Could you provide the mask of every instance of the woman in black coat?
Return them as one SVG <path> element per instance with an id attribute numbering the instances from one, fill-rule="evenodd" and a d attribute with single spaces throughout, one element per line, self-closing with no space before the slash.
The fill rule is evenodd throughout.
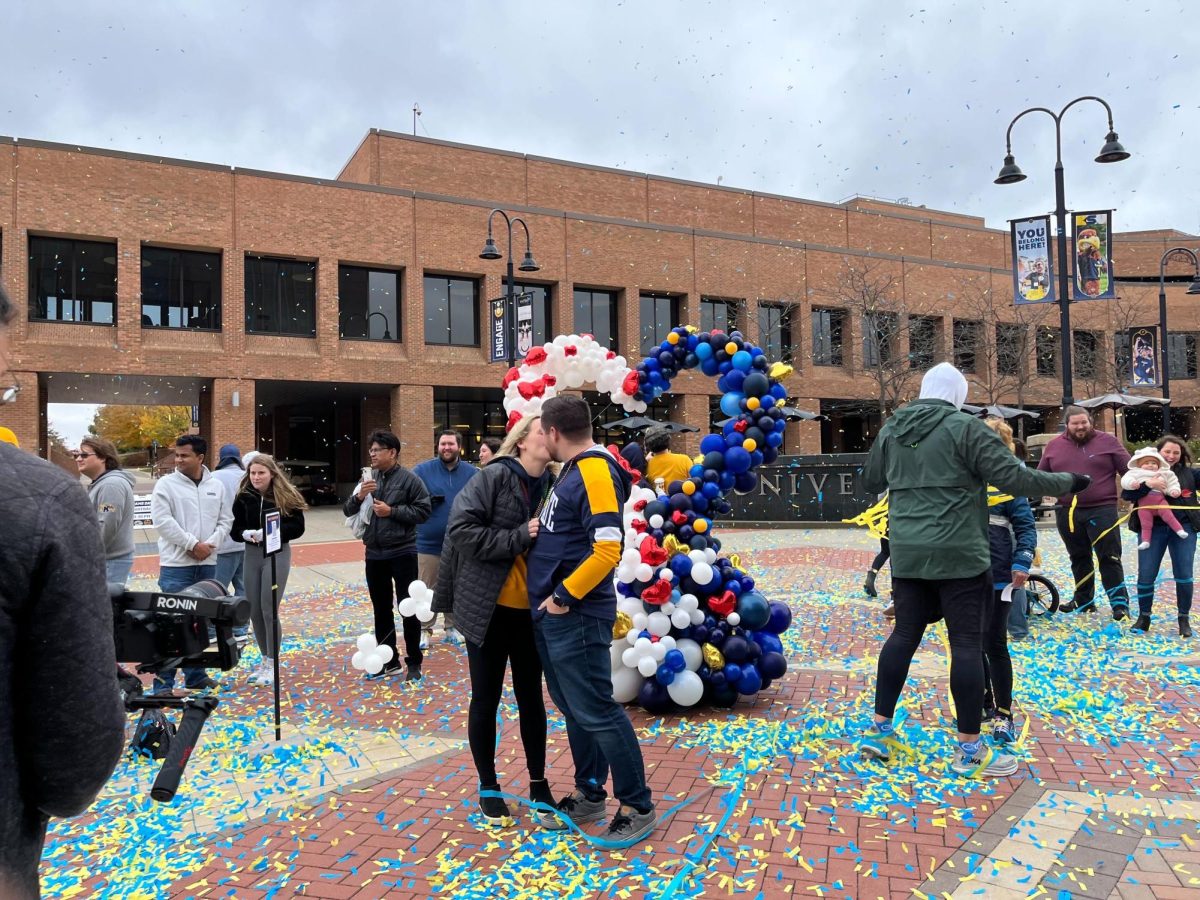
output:
<path id="1" fill-rule="evenodd" d="M 1169 501 L 1188 537 L 1179 537 L 1157 518 L 1149 536 L 1149 547 L 1138 552 L 1137 592 L 1140 615 L 1131 630 L 1146 632 L 1150 629 L 1154 592 L 1164 554 L 1169 551 L 1175 583 L 1179 635 L 1191 638 L 1190 613 L 1193 596 L 1193 574 L 1198 532 L 1200 532 L 1200 501 L 1197 497 L 1197 488 L 1200 484 L 1200 469 L 1193 468 L 1188 446 L 1183 439 L 1174 435 L 1164 435 L 1155 446 L 1178 478 L 1182 492 L 1180 497 Z M 1150 489 L 1146 485 L 1123 492 L 1123 498 L 1135 503 Z M 1136 516 L 1130 516 L 1130 528 L 1137 528 Z"/>
<path id="2" fill-rule="evenodd" d="M 465 638 L 472 689 L 468 715 L 469 744 L 479 776 L 481 791 L 500 791 L 495 765 L 496 721 L 506 666 L 511 665 L 513 688 L 520 716 L 520 731 L 530 777 L 530 797 L 535 802 L 555 805 L 545 774 L 546 744 L 546 715 L 542 690 L 542 670 L 535 642 L 526 582 L 525 554 L 538 532 L 538 515 L 551 486 L 550 459 L 539 419 L 526 417 L 516 424 L 493 459 L 460 491 L 451 509 L 433 607 L 435 612 L 449 612 Z M 503 798 L 482 796 L 479 804 L 486 821 L 495 824 L 510 818 Z"/>

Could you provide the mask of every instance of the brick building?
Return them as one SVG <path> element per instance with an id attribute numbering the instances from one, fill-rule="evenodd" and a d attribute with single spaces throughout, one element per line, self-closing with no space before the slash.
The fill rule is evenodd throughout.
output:
<path id="1" fill-rule="evenodd" d="M 932 360 L 949 358 L 977 371 L 971 399 L 1054 407 L 1060 395 L 1054 308 L 1020 320 L 1011 306 L 1009 236 L 974 217 L 861 198 L 834 205 L 371 130 L 335 179 L 325 180 L 20 139 L 0 138 L 0 278 L 24 315 L 13 325 L 13 368 L 23 392 L 0 416 L 27 447 L 46 447 L 46 403 L 184 403 L 199 406 L 201 431 L 214 441 L 332 463 L 336 481 L 351 481 L 364 459 L 363 435 L 388 424 L 404 439 L 406 463 L 429 456 L 435 427 L 460 426 L 472 446 L 486 433 L 502 433 L 501 366 L 487 363 L 486 300 L 503 295 L 504 263 L 479 259 L 489 210 L 497 205 L 526 219 L 540 270 L 518 280 L 533 296 L 537 342 L 562 332 L 590 331 L 634 361 L 645 343 L 676 322 L 708 328 L 732 322 L 776 356 L 790 356 L 796 368 L 788 383 L 795 406 L 828 414 L 830 421 L 796 423 L 787 432 L 787 452 L 860 450 L 878 425 L 879 392 L 870 371 L 881 355 L 905 359 L 916 374 Z M 1169 230 L 1118 235 L 1115 254 L 1125 301 L 1075 306 L 1076 348 L 1078 397 L 1105 390 L 1124 327 L 1155 322 L 1158 260 L 1165 248 L 1197 238 Z M 1200 436 L 1196 363 L 1200 298 L 1183 296 L 1188 275 L 1171 267 L 1172 372 L 1179 427 Z M 713 383 L 692 372 L 654 415 L 701 425 L 711 420 Z M 906 325 L 882 347 L 856 302 L 879 285 Z M 619 416 L 594 397 L 601 419 Z M 898 390 L 911 395 L 915 376 Z"/>

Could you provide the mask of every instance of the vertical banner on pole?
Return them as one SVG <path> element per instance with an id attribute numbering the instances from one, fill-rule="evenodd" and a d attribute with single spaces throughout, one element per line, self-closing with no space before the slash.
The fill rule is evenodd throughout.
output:
<path id="1" fill-rule="evenodd" d="M 1073 213 L 1073 243 L 1075 254 L 1075 276 L 1073 282 L 1073 300 L 1110 299 L 1116 296 L 1112 271 L 1111 230 L 1111 210 Z"/>
<path id="2" fill-rule="evenodd" d="M 508 356 L 509 326 L 507 308 L 507 298 L 501 297 L 490 301 L 489 305 L 490 311 L 489 321 L 490 333 L 490 362 L 507 362 Z"/>
<path id="3" fill-rule="evenodd" d="M 1129 329 L 1130 362 L 1131 366 L 1130 384 L 1134 387 L 1155 387 L 1160 386 L 1158 342 L 1158 326 L 1143 326 Z M 1164 356 L 1163 365 L 1168 364 Z"/>
<path id="4" fill-rule="evenodd" d="M 524 292 L 516 295 L 516 317 L 517 327 L 516 340 L 517 356 L 522 357 L 532 349 L 533 343 L 533 292 Z"/>
<path id="5" fill-rule="evenodd" d="M 1056 301 L 1050 245 L 1050 228 L 1048 216 L 1011 221 L 1011 234 L 1014 283 L 1013 287 L 1014 303 L 1023 304 Z"/>

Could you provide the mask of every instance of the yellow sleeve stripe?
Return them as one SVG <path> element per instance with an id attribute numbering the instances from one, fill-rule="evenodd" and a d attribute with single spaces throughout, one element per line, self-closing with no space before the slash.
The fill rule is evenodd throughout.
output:
<path id="1" fill-rule="evenodd" d="M 605 513 L 620 513 L 612 473 L 607 461 L 597 457 L 589 457 L 579 461 L 578 465 L 587 495 L 588 503 L 592 514 L 597 515 Z"/>
<path id="2" fill-rule="evenodd" d="M 597 541 L 592 544 L 592 551 L 563 582 L 563 587 L 576 599 L 583 598 L 606 578 L 610 578 L 620 559 L 621 551 L 621 543 L 617 541 Z"/>

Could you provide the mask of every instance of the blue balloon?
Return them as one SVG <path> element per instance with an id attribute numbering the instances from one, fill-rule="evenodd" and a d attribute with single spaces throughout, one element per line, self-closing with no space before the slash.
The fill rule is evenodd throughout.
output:
<path id="1" fill-rule="evenodd" d="M 647 679 L 639 690 L 638 703 L 650 713 L 659 714 L 669 711 L 673 705 L 666 687 L 655 679 Z"/>
<path id="2" fill-rule="evenodd" d="M 737 416 L 741 411 L 741 403 L 744 398 L 742 394 L 735 392 L 731 392 L 724 395 L 721 399 L 720 404 L 720 408 L 723 413 L 728 416 Z"/>
<path id="3" fill-rule="evenodd" d="M 675 680 L 676 672 L 670 668 L 664 665 L 660 665 L 656 671 L 655 678 L 660 685 L 669 685 Z"/>
<path id="4" fill-rule="evenodd" d="M 713 354 L 713 349 L 710 343 L 706 341 L 699 341 L 695 347 L 695 353 L 702 363 L 712 358 Z"/>
<path id="5" fill-rule="evenodd" d="M 741 595 L 737 602 L 736 609 L 740 618 L 740 626 L 751 631 L 756 631 L 764 627 L 769 620 L 771 611 L 767 600 L 762 594 L 756 591 L 749 591 Z"/>
<path id="6" fill-rule="evenodd" d="M 755 666 L 747 666 L 742 668 L 740 676 L 737 682 L 737 688 L 738 692 L 744 695 L 749 695 L 757 693 L 761 689 L 762 683 L 762 679 L 760 674 Z"/>
<path id="7" fill-rule="evenodd" d="M 673 649 L 668 651 L 664 659 L 664 664 L 670 669 L 675 672 L 679 672 L 686 668 L 686 658 L 681 650 Z"/>
<path id="8" fill-rule="evenodd" d="M 720 488 L 714 481 L 707 478 L 707 471 L 706 469 L 705 482 L 701 488 L 701 492 L 709 501 L 716 499 L 720 494 Z"/>
<path id="9" fill-rule="evenodd" d="M 758 371 L 745 376 L 742 383 L 739 387 L 746 395 L 760 398 L 769 393 L 770 386 L 767 377 Z"/>
<path id="10" fill-rule="evenodd" d="M 700 366 L 701 372 L 709 377 L 717 375 L 719 370 L 719 366 L 714 357 L 710 357 L 706 358 L 702 358 Z M 699 345 L 702 347 L 708 345 Z"/>
<path id="11" fill-rule="evenodd" d="M 685 577 L 690 573 L 692 565 L 692 560 L 685 554 L 679 553 L 672 556 L 668 565 L 671 571 L 679 578 Z"/>
<path id="12" fill-rule="evenodd" d="M 752 461 L 750 453 L 740 446 L 728 448 L 725 452 L 725 466 L 726 472 L 731 473 L 736 476 L 741 473 L 745 473 L 750 469 Z"/>
<path id="13" fill-rule="evenodd" d="M 770 679 L 777 679 L 781 677 L 785 674 L 787 667 L 787 662 L 785 657 L 779 652 L 765 652 L 758 662 L 757 667 L 763 676 Z"/>
<path id="14" fill-rule="evenodd" d="M 730 683 L 735 683 L 740 679 L 742 672 L 742 668 L 738 663 L 727 662 L 722 671 L 726 680 Z"/>
<path id="15" fill-rule="evenodd" d="M 735 634 L 730 636 L 725 640 L 722 651 L 727 661 L 734 663 L 740 663 L 749 657 L 749 652 L 748 641 L 744 638 Z"/>
<path id="16" fill-rule="evenodd" d="M 787 389 L 783 384 L 776 382 L 771 385 L 770 394 L 778 400 L 785 400 L 787 397 Z"/>
<path id="17" fill-rule="evenodd" d="M 726 391 L 743 392 L 743 385 L 747 377 L 745 373 L 739 369 L 735 369 L 726 374 L 722 380 L 728 386 L 724 390 Z"/>
<path id="18" fill-rule="evenodd" d="M 783 653 L 782 642 L 777 635 L 767 631 L 756 631 L 752 636 L 753 641 L 760 646 L 765 654 L 776 653 Z"/>
<path id="19" fill-rule="evenodd" d="M 706 511 L 709 504 L 707 499 L 700 491 L 692 495 L 691 499 L 693 510 L 697 512 L 702 513 Z"/>
<path id="20" fill-rule="evenodd" d="M 717 483 L 723 493 L 727 492 L 733 489 L 735 481 L 735 477 L 733 473 L 724 470 L 721 474 Z M 727 503 L 717 504 L 716 510 L 722 515 L 727 514 L 731 508 Z"/>
<path id="21" fill-rule="evenodd" d="M 782 433 L 772 431 L 771 433 L 766 435 L 766 441 L 768 446 L 772 448 L 777 448 L 781 447 L 784 439 Z"/>
<path id="22" fill-rule="evenodd" d="M 751 369 L 753 360 L 751 354 L 744 350 L 739 350 L 732 357 L 731 362 L 736 369 L 746 372 Z"/>
<path id="23" fill-rule="evenodd" d="M 778 457 L 778 451 L 774 448 L 770 446 L 766 446 L 760 451 L 755 451 L 761 453 L 763 463 L 769 465 L 774 463 Z"/>
<path id="24" fill-rule="evenodd" d="M 721 708 L 729 708 L 734 706 L 738 698 L 738 693 L 736 689 L 727 683 L 718 686 L 714 676 L 713 683 L 713 689 L 711 697 L 711 701 L 714 706 Z"/>
<path id="25" fill-rule="evenodd" d="M 770 615 L 768 621 L 763 629 L 777 635 L 783 633 L 790 626 L 792 619 L 792 612 L 785 602 L 776 600 L 770 602 Z"/>
<path id="26" fill-rule="evenodd" d="M 734 489 L 739 493 L 744 494 L 752 492 L 758 484 L 758 475 L 750 471 L 735 474 L 735 480 Z"/>

